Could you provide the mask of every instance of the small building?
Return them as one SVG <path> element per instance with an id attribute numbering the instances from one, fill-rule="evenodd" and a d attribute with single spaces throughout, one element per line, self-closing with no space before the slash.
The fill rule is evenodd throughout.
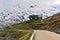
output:
<path id="1" fill-rule="evenodd" d="M 35 20 L 42 19 L 42 16 L 38 15 L 29 15 L 29 20 Z"/>

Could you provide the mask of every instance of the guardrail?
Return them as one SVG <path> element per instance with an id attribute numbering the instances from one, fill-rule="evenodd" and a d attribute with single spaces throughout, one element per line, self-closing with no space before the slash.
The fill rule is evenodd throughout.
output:
<path id="1" fill-rule="evenodd" d="M 32 35 L 30 38 L 30 40 L 33 40 L 34 35 L 34 31 Z"/>

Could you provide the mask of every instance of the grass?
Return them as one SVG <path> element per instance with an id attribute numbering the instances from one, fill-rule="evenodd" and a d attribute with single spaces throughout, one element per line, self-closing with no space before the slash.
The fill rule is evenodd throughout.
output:
<path id="1" fill-rule="evenodd" d="M 29 32 L 26 32 L 26 31 L 8 31 L 8 30 L 0 30 L 0 37 L 5 37 L 11 40 L 19 40 L 19 38 L 22 38 L 22 40 L 23 40 L 23 38 L 24 38 L 24 40 L 28 40 L 30 37 L 31 36 L 32 32 L 30 31 Z M 27 35 L 29 33 L 29 35 Z M 26 34 L 27 36 L 25 36 Z M 24 37 L 22 38 L 22 37 Z M 24 36 L 25 36 L 25 37 Z"/>
<path id="2" fill-rule="evenodd" d="M 29 20 L 22 23 L 19 23 L 11 25 L 6 28 L 11 29 L 19 29 L 22 30 L 20 29 L 25 30 L 27 29 L 28 31 L 30 29 L 31 30 L 32 29 L 32 25 L 37 24 L 43 23 L 45 21 L 41 20 Z"/>

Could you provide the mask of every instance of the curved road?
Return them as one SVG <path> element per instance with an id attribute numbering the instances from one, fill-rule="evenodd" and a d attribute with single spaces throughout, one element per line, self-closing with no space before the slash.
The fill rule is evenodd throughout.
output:
<path id="1" fill-rule="evenodd" d="M 35 40 L 60 40 L 60 34 L 57 34 L 49 31 L 41 30 L 34 30 L 35 36 Z"/>

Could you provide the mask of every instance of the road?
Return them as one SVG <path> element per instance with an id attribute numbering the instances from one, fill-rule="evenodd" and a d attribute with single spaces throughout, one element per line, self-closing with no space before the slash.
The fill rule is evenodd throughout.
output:
<path id="1" fill-rule="evenodd" d="M 34 30 L 35 35 L 34 39 L 35 37 L 35 40 L 60 40 L 60 34 L 57 34 L 49 31 L 41 30 Z"/>

